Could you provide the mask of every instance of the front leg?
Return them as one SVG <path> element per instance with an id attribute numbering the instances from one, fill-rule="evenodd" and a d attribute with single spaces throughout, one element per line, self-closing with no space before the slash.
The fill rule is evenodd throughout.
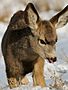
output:
<path id="1" fill-rule="evenodd" d="M 44 77 L 43 73 L 44 69 L 44 61 L 40 56 L 37 60 L 37 61 L 34 65 L 33 76 L 33 80 L 34 86 L 40 85 L 38 86 L 45 87 L 46 86 Z"/>

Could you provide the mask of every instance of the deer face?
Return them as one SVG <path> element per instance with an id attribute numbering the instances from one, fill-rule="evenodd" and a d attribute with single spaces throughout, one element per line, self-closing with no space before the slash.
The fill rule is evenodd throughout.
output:
<path id="1" fill-rule="evenodd" d="M 40 55 L 43 59 L 47 59 L 46 58 L 48 59 L 50 63 L 53 62 L 57 61 L 56 60 L 56 44 L 57 40 L 56 29 L 58 26 L 61 27 L 65 25 L 67 23 L 68 19 L 68 6 L 56 15 L 53 17 L 48 21 L 44 20 L 45 21 L 42 21 L 33 5 L 31 4 L 29 4 L 26 8 L 26 10 L 25 10 L 27 13 L 28 24 L 31 28 L 33 30 L 31 30 L 34 35 L 34 37 L 30 37 L 30 42 L 32 47 L 34 51 Z M 65 17 L 66 20 L 64 20 Z"/>
<path id="2" fill-rule="evenodd" d="M 50 23 L 52 22 L 46 21 L 42 21 L 38 23 L 38 27 L 35 33 L 37 35 L 33 37 L 30 37 L 31 46 L 35 52 L 39 54 L 42 58 L 46 59 L 47 58 L 50 63 L 53 62 L 57 61 L 56 60 L 56 49 L 55 45 L 56 47 L 57 37 L 55 27 Z"/>
<path id="3" fill-rule="evenodd" d="M 56 60 L 56 45 L 57 39 L 56 30 L 54 26 L 53 26 L 51 22 L 47 21 L 43 20 L 45 21 L 41 21 L 39 24 L 37 32 L 38 31 L 39 31 L 38 42 L 39 46 L 42 50 L 43 55 L 40 55 L 44 57 L 41 57 L 45 59 L 46 57 L 49 61 L 51 64 L 51 62 L 55 62 Z M 38 51 L 39 51 L 39 50 L 38 49 Z M 41 54 L 41 51 L 40 52 Z"/>

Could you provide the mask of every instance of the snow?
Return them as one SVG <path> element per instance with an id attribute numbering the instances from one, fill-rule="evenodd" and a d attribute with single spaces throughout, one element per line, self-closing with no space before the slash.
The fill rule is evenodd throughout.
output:
<path id="1" fill-rule="evenodd" d="M 68 29 L 67 31 L 68 27 L 68 24 L 63 27 L 64 28 L 57 29 L 58 41 L 56 45 L 57 49 L 56 47 L 57 60 L 58 61 L 53 64 L 48 63 L 48 62 L 49 61 L 45 60 L 44 72 L 44 76 L 47 84 L 47 87 L 42 88 L 39 86 L 33 87 L 32 74 L 32 73 L 27 74 L 26 76 L 29 80 L 29 84 L 27 85 L 23 85 L 16 88 L 12 89 L 11 90 L 68 90 Z M 0 88 L 1 86 L 0 90 L 9 90 L 11 89 L 9 89 L 7 81 L 7 79 L 5 71 L 5 65 L 1 51 L 1 47 L 0 50 Z M 48 19 L 52 17 L 56 12 L 51 10 L 52 11 L 46 12 L 44 12 L 40 13 L 41 18 L 44 19 Z M 2 38 L 6 29 L 8 24 L 0 22 L 0 44 L 2 39 Z M 14 7 L 13 12 L 17 10 L 17 8 L 15 8 Z M 55 88 L 54 86 L 57 82 L 57 86 Z M 13 7 L 15 5 L 14 3 Z"/>

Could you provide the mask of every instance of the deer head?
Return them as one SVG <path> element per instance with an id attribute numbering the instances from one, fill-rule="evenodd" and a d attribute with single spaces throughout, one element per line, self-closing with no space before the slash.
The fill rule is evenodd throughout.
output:
<path id="1" fill-rule="evenodd" d="M 31 47 L 32 45 L 33 50 L 37 53 L 43 58 L 45 59 L 46 58 L 50 61 L 48 62 L 52 62 L 56 61 L 56 52 L 55 54 L 56 50 L 56 46 L 57 38 L 56 29 L 61 27 L 65 25 L 68 21 L 68 5 L 61 11 L 50 19 L 51 20 L 46 21 L 48 20 L 43 20 L 40 18 L 38 13 L 35 8 L 33 4 L 29 3 L 26 8 L 25 11 L 27 13 L 27 17 L 26 15 L 28 22 L 26 22 L 29 26 L 30 27 L 32 32 L 34 35 L 34 37 L 30 37 Z"/>

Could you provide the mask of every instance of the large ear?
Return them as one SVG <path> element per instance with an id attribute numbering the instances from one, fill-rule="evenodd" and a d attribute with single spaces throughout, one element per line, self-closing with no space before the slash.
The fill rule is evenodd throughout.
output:
<path id="1" fill-rule="evenodd" d="M 19 30 L 25 28 L 29 26 L 30 28 L 35 29 L 37 28 L 37 23 L 39 19 L 39 16 L 33 4 L 31 3 L 29 3 L 26 8 L 25 11 L 19 11 L 15 13 L 12 17 L 8 26 L 8 29 L 11 30 Z"/>
<path id="2" fill-rule="evenodd" d="M 39 20 L 39 16 L 33 4 L 32 3 L 28 3 L 28 4 L 25 10 L 25 15 L 26 17 L 25 18 L 27 19 L 26 22 L 29 26 L 30 28 L 35 29 L 37 28 L 37 23 Z"/>
<path id="3" fill-rule="evenodd" d="M 67 22 L 68 24 L 68 4 L 65 8 L 56 15 L 50 19 L 50 22 L 57 28 L 63 27 Z"/>

